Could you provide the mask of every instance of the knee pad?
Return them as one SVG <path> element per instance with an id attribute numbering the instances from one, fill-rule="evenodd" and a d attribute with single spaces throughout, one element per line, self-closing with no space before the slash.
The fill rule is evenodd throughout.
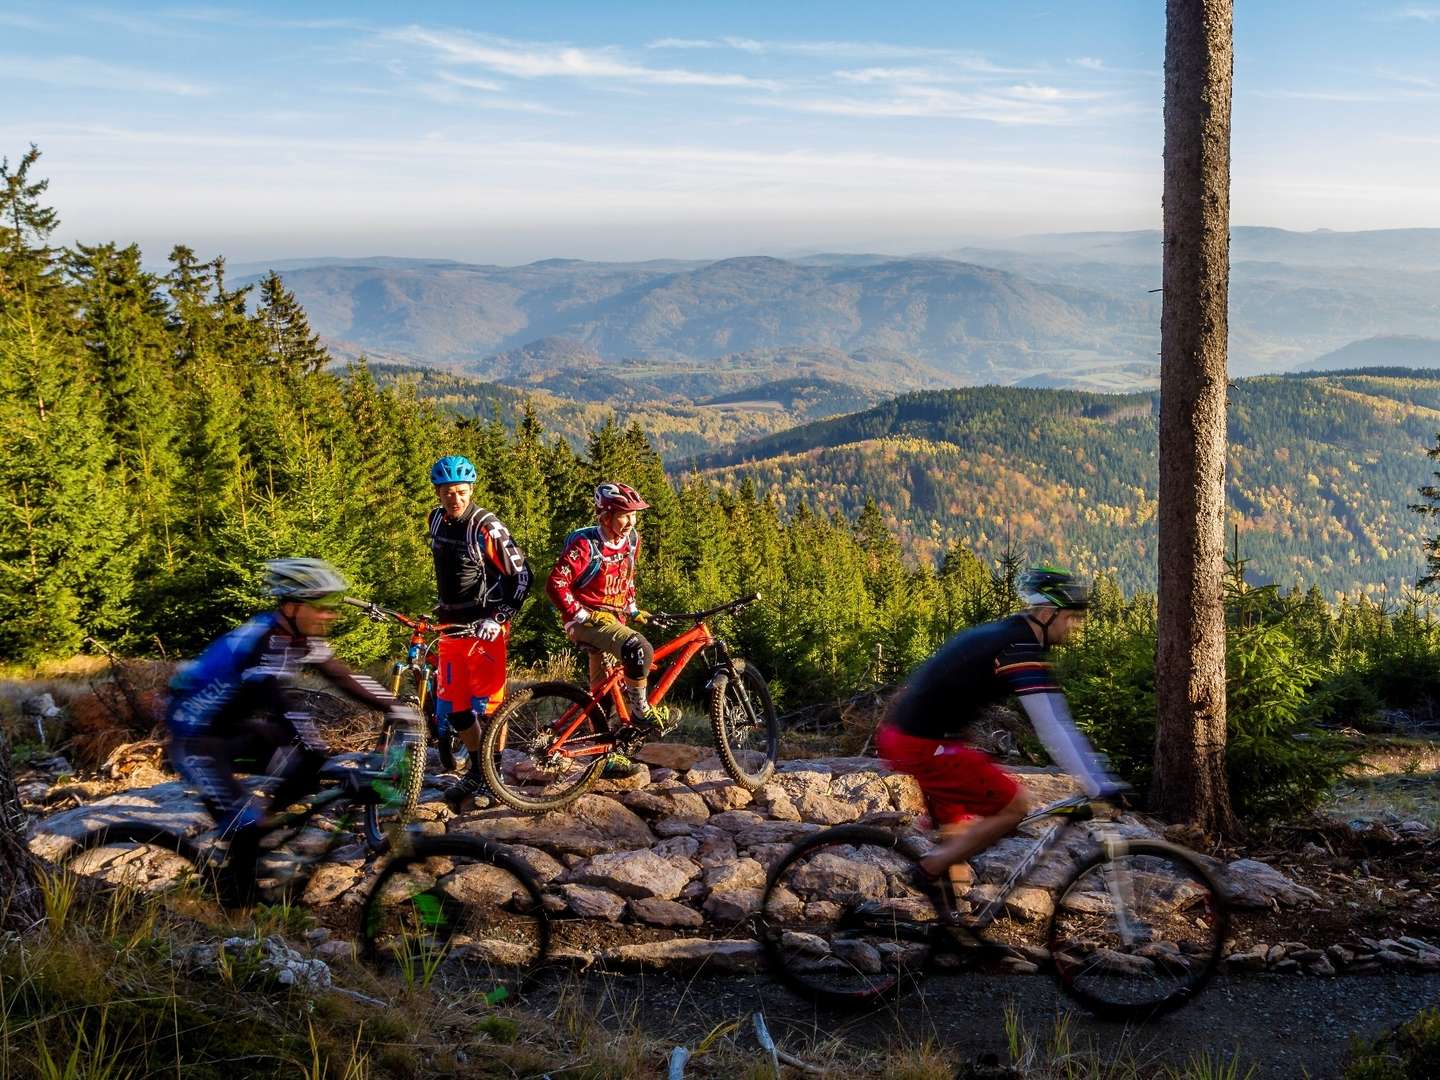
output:
<path id="1" fill-rule="evenodd" d="M 647 676 L 653 660 L 653 648 L 645 637 L 637 633 L 627 638 L 621 648 L 620 653 L 625 675 L 632 679 L 641 679 Z"/>
<path id="2" fill-rule="evenodd" d="M 474 726 L 476 722 L 476 717 L 474 711 L 468 709 L 451 713 L 448 719 L 451 727 L 456 733 L 462 733 Z"/>

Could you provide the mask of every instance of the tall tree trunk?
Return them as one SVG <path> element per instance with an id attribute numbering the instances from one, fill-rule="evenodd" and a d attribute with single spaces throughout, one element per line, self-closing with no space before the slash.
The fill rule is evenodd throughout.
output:
<path id="1" fill-rule="evenodd" d="M 22 810 L 13 778 L 9 737 L 0 726 L 0 930 L 24 931 L 33 928 L 43 916 L 43 905 L 36 881 L 36 862 L 25 841 L 26 816 Z"/>
<path id="2" fill-rule="evenodd" d="M 1154 794 L 1161 810 L 1172 818 L 1223 834 L 1237 830 L 1225 774 L 1226 701 L 1225 638 L 1222 586 L 1224 539 L 1228 301 L 1229 153 L 1233 57 L 1232 36 L 1233 0 L 1168 0 L 1165 73 L 1164 230 L 1161 391 L 1159 442 L 1159 561 L 1158 722 Z"/>

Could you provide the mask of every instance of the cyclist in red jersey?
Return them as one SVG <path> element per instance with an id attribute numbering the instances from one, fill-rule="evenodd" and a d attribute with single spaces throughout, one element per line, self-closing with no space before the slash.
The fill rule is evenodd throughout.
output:
<path id="1" fill-rule="evenodd" d="M 1107 772 L 1107 764 L 1074 725 L 1048 656 L 1048 646 L 1066 643 L 1080 626 L 1089 604 L 1089 588 L 1064 569 L 1045 566 L 1024 571 L 1017 584 L 1028 608 L 1020 613 L 958 633 L 912 675 L 877 734 L 877 749 L 892 769 L 913 775 L 925 795 L 943 840 L 921 860 L 922 869 L 937 877 L 948 870 L 956 885 L 966 884 L 969 870 L 961 864 L 1014 830 L 1033 806 L 1027 790 L 963 737 L 985 707 L 1015 695 L 1053 759 L 1080 782 L 1090 796 L 1102 796 L 1124 789 Z"/>
<path id="2" fill-rule="evenodd" d="M 567 637 L 587 651 L 591 683 L 603 677 L 606 654 L 617 658 L 622 666 L 625 701 L 634 721 L 661 735 L 669 728 L 669 709 L 651 707 L 646 700 L 647 681 L 655 650 L 645 636 L 627 622 L 645 620 L 636 603 L 635 570 L 641 540 L 636 529 L 639 512 L 649 506 L 631 486 L 606 481 L 595 488 L 596 525 L 575 530 L 567 537 L 545 588 L 561 615 Z M 605 770 L 608 776 L 632 775 L 637 769 L 622 753 L 612 753 Z"/>

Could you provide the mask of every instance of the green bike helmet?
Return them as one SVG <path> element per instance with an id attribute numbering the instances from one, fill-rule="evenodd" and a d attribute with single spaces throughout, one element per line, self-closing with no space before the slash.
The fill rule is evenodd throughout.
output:
<path id="1" fill-rule="evenodd" d="M 1091 586 L 1066 569 L 1053 566 L 1028 567 L 1017 579 L 1017 588 L 1021 599 L 1030 605 L 1049 605 L 1061 609 L 1085 610 L 1090 605 Z"/>

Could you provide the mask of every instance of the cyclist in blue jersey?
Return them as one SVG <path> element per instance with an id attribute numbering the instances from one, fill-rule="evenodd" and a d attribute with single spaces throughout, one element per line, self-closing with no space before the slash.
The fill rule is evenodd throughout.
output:
<path id="1" fill-rule="evenodd" d="M 254 842 L 268 806 L 283 807 L 315 789 L 319 772 L 329 754 L 304 697 L 295 690 L 295 678 L 303 667 L 317 672 L 348 697 L 409 726 L 420 723 L 417 715 L 371 678 L 353 673 L 333 656 L 326 638 L 347 584 L 331 565 L 319 559 L 293 558 L 266 562 L 266 587 L 278 604 L 216 640 L 194 661 L 182 667 L 171 682 L 166 715 L 171 760 L 184 778 L 198 789 L 222 836 L 231 840 L 231 850 Z M 238 762 L 262 762 L 263 771 L 282 778 L 269 799 L 254 796 L 235 779 Z"/>

